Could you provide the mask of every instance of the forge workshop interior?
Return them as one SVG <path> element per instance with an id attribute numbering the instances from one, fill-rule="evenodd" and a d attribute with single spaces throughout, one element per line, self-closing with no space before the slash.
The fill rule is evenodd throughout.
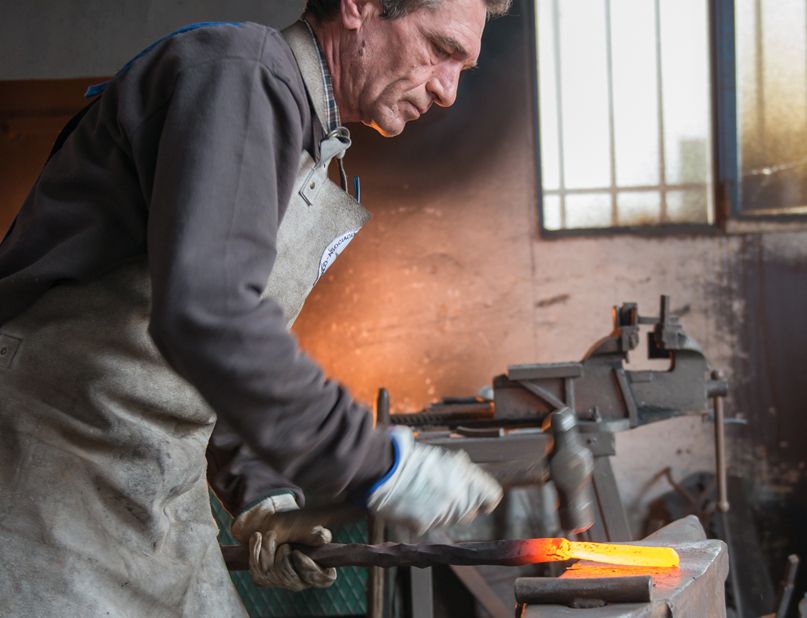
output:
<path id="1" fill-rule="evenodd" d="M 434 0 L 336 0 L 336 14 L 313 13 L 303 0 L 0 1 L 0 321 L 0 616 L 197 616 L 422 618 L 807 617 L 807 0 L 512 0 Z M 272 291 L 287 284 L 284 255 L 301 261 L 299 243 L 318 242 L 320 226 L 336 226 L 319 249 L 298 317 Z M 327 213 L 293 240 L 253 203 L 265 199 L 292 221 L 337 193 L 349 218 L 335 222 Z M 246 65 L 239 53 L 268 54 L 249 80 L 212 72 L 181 107 L 171 105 L 205 65 Z M 364 108 L 388 94 L 364 89 L 378 70 L 407 125 L 398 136 Z M 317 142 L 298 193 L 297 159 L 312 140 Z M 252 50 L 253 22 L 278 29 Z M 231 223 L 250 206 L 257 215 L 253 230 Z M 230 281 L 234 298 L 255 298 L 248 312 L 231 312 Z M 185 311 L 181 300 L 212 291 L 215 298 Z M 175 320 L 153 318 L 178 298 Z M 271 104 L 277 113 L 252 121 L 257 107 Z M 239 414 L 270 398 L 262 416 Z M 196 202 L 206 204 L 208 219 L 197 227 Z M 215 424 L 216 448 L 202 454 Z M 266 338 L 251 324 L 275 324 Z M 130 274 L 146 285 L 127 288 Z"/>

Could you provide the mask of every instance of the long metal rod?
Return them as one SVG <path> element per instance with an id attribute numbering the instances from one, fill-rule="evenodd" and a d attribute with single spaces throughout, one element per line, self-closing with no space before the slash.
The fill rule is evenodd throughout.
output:
<path id="1" fill-rule="evenodd" d="M 715 450 L 716 466 L 717 492 L 716 509 L 720 512 L 728 512 L 730 507 L 728 497 L 727 472 L 725 445 L 725 418 L 724 399 L 727 392 L 719 387 L 725 387 L 725 376 L 721 370 L 713 370 L 710 375 L 718 390 L 713 394 Z"/>
<path id="2" fill-rule="evenodd" d="M 482 565 L 519 566 L 535 563 L 523 541 L 499 540 L 495 541 L 469 542 L 449 544 L 416 544 L 386 543 L 378 545 L 332 543 L 319 547 L 295 546 L 323 567 L 339 567 L 348 566 L 389 568 L 394 567 L 416 567 L 423 568 L 438 565 Z M 229 570 L 247 570 L 249 566 L 248 547 L 243 545 L 221 546 L 225 562 Z"/>
<path id="3" fill-rule="evenodd" d="M 557 562 L 575 558 L 615 564 L 625 564 L 651 566 L 677 566 L 679 559 L 678 555 L 672 548 L 662 547 L 622 545 L 615 546 L 596 543 L 577 543 L 558 538 L 422 544 L 383 543 L 379 545 L 331 543 L 320 547 L 293 545 L 294 549 L 301 551 L 323 567 L 339 567 L 348 566 L 389 568 L 394 567 L 427 567 L 439 565 L 480 565 L 521 566 L 546 562 Z M 249 566 L 249 547 L 240 545 L 221 547 L 225 562 L 230 570 L 246 570 Z"/>
<path id="4" fill-rule="evenodd" d="M 718 395 L 714 400 L 715 444 L 717 487 L 717 502 L 716 507 L 719 512 L 728 512 L 730 507 L 728 497 L 727 472 L 725 446 L 725 425 L 724 398 Z"/>

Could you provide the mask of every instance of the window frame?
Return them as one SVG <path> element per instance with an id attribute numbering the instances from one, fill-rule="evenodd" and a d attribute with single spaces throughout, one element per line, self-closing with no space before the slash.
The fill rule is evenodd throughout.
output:
<path id="1" fill-rule="evenodd" d="M 739 153 L 737 126 L 736 56 L 735 47 L 735 0 L 708 0 L 708 21 L 710 80 L 712 156 L 712 202 L 714 210 L 712 223 L 665 223 L 641 226 L 621 226 L 551 230 L 544 226 L 544 196 L 541 160 L 541 131 L 540 80 L 538 58 L 538 34 L 536 24 L 537 2 L 546 0 L 525 0 L 526 27 L 530 56 L 530 80 L 534 124 L 536 189 L 538 213 L 539 233 L 542 238 L 589 237 L 630 234 L 650 237 L 657 236 L 716 236 L 727 232 L 732 222 L 751 222 L 770 223 L 807 222 L 807 213 L 771 213 L 763 211 L 742 211 L 740 198 Z"/>

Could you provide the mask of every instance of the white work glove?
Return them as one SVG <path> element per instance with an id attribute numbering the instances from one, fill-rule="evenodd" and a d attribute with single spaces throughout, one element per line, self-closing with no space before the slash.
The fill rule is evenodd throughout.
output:
<path id="1" fill-rule="evenodd" d="M 465 451 L 450 451 L 446 449 L 416 443 L 411 431 L 405 427 L 395 427 L 390 431 L 395 451 L 395 462 L 390 472 L 372 487 L 368 495 L 367 507 L 381 517 L 409 528 L 421 536 L 433 528 L 451 525 L 468 523 L 479 514 L 492 512 L 502 499 L 502 488 L 495 479 L 471 461 Z"/>
<path id="2" fill-rule="evenodd" d="M 306 555 L 298 550 L 293 550 L 289 543 L 297 543 L 312 546 L 321 546 L 332 541 L 332 533 L 322 526 L 313 526 L 303 518 L 298 522 L 293 516 L 280 517 L 276 514 L 300 509 L 292 494 L 281 494 L 266 499 L 237 517 L 231 528 L 233 536 L 243 544 L 249 543 L 250 555 L 250 572 L 255 585 L 283 588 L 297 592 L 311 587 L 327 588 L 337 579 L 335 568 L 322 568 Z"/>

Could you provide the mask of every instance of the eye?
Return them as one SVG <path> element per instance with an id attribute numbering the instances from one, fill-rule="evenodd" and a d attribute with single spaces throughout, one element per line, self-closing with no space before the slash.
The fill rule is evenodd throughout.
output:
<path id="1" fill-rule="evenodd" d="M 437 43 L 433 43 L 432 46 L 434 50 L 435 54 L 439 59 L 444 60 L 449 58 L 453 55 L 449 50 Z"/>

